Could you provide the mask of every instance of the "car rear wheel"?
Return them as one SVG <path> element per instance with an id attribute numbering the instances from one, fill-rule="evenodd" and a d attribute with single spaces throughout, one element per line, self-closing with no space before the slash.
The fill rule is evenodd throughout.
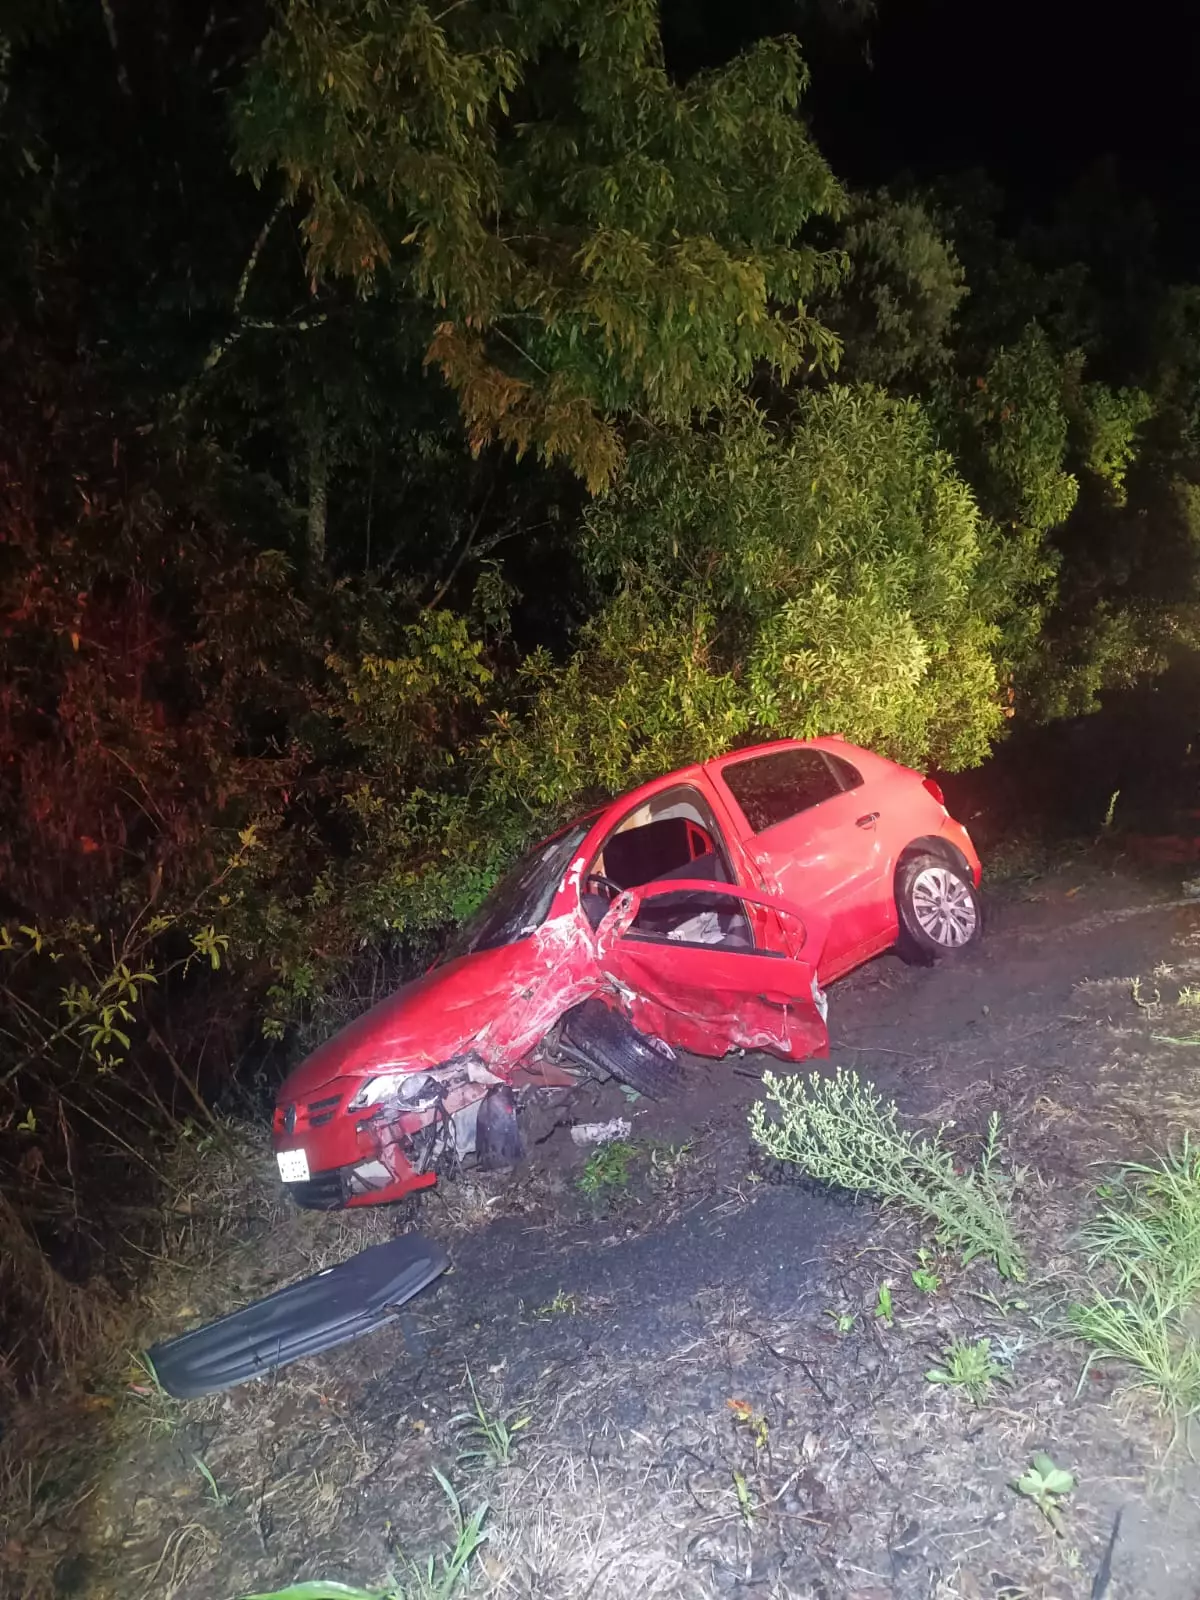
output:
<path id="1" fill-rule="evenodd" d="M 897 874 L 896 901 L 901 934 L 897 949 L 904 958 L 925 964 L 944 955 L 957 953 L 976 943 L 982 931 L 982 905 L 968 871 L 943 858 L 923 853 L 903 862 Z"/>
<path id="2" fill-rule="evenodd" d="M 662 1099 L 677 1091 L 683 1082 L 679 1060 L 669 1046 L 643 1035 L 624 1017 L 597 999 L 591 999 L 573 1008 L 562 1019 L 558 1045 L 562 1054 L 600 1076 L 611 1077 L 651 1099 Z"/>

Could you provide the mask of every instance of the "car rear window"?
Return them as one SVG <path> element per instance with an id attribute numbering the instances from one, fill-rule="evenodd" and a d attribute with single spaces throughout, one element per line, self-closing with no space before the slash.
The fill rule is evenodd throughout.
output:
<path id="1" fill-rule="evenodd" d="M 847 760 L 830 752 L 824 752 L 825 758 L 831 765 L 839 779 L 842 791 L 854 789 L 861 786 L 864 781 L 862 776 L 858 769 Z"/>
<path id="2" fill-rule="evenodd" d="M 815 806 L 863 780 L 849 763 L 833 758 L 847 768 L 855 781 L 844 784 L 831 761 L 822 751 L 807 749 L 788 749 L 748 758 L 724 767 L 722 776 L 754 832 L 758 833 Z"/>

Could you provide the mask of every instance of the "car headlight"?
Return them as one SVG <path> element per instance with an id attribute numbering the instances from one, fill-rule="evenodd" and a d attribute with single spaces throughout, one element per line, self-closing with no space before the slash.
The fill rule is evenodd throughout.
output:
<path id="1" fill-rule="evenodd" d="M 418 1098 L 428 1083 L 431 1075 L 427 1073 L 392 1072 L 380 1075 L 366 1081 L 347 1104 L 347 1111 L 356 1112 L 374 1105 L 385 1099 L 397 1096 L 404 1101 L 412 1101 Z"/>

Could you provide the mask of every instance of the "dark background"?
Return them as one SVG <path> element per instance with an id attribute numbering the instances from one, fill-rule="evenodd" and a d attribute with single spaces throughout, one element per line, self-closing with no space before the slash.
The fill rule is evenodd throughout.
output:
<path id="1" fill-rule="evenodd" d="M 1185 274 L 1200 260 L 1200 6 L 1151 3 L 1112 9 L 1073 0 L 1012 0 L 1007 4 L 965 4 L 960 0 L 879 0 L 873 16 L 837 0 L 665 0 L 664 32 L 670 63 L 681 73 L 717 63 L 759 37 L 791 28 L 801 37 L 813 76 L 806 103 L 819 146 L 839 177 L 851 185 L 881 184 L 908 173 L 920 180 L 982 168 L 1003 188 L 1013 218 L 1036 218 L 1100 161 L 1113 157 L 1128 194 L 1150 200 L 1157 212 L 1166 266 Z"/>

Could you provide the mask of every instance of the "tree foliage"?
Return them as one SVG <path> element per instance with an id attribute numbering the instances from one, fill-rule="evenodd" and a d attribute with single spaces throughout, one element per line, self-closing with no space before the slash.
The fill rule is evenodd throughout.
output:
<path id="1" fill-rule="evenodd" d="M 910 392 L 944 376 L 953 362 L 958 311 L 968 290 L 964 271 L 935 215 L 915 196 L 893 196 L 886 191 L 850 196 L 840 240 L 847 261 L 845 272 L 817 305 L 840 334 L 845 352 L 838 375 Z"/>
<path id="2" fill-rule="evenodd" d="M 917 403 L 892 400 L 879 389 L 833 387 L 800 396 L 785 421 L 770 423 L 751 407 L 727 416 L 711 431 L 651 440 L 633 456 L 623 488 L 597 505 L 589 517 L 589 548 L 595 568 L 621 582 L 619 604 L 673 610 L 683 602 L 701 616 L 708 607 L 711 650 L 735 683 L 739 723 L 714 730 L 717 743 L 733 735 L 802 736 L 835 730 L 918 763 L 936 756 L 956 765 L 980 759 L 1000 721 L 998 629 L 1014 594 L 993 585 L 992 531 Z"/>
<path id="3" fill-rule="evenodd" d="M 796 113 L 807 75 L 794 40 L 766 40 L 723 69 L 678 86 L 664 68 L 654 0 L 600 7 L 578 0 L 450 7 L 436 17 L 420 2 L 381 7 L 370 0 L 288 0 L 249 75 L 237 112 L 240 160 L 260 181 L 278 171 L 288 199 L 298 202 L 310 273 L 350 277 L 366 293 L 381 280 L 438 308 L 439 320 L 425 355 L 457 392 L 473 446 L 491 439 L 570 461 L 595 491 L 611 480 L 623 453 L 617 418 L 628 411 L 675 423 L 706 412 L 764 362 L 784 376 L 835 356 L 835 340 L 805 309 L 805 298 L 836 271 L 837 261 L 801 239 L 809 220 L 839 209 L 840 190 Z"/>

